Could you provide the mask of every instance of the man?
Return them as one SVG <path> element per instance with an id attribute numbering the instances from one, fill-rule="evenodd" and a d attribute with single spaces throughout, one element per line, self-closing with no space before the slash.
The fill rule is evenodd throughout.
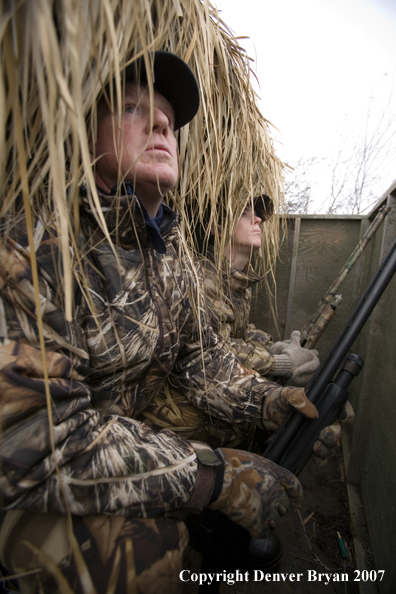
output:
<path id="1" fill-rule="evenodd" d="M 185 63 L 172 54 L 156 51 L 153 74 L 155 89 L 151 97 L 142 60 L 126 71 L 124 93 L 113 110 L 104 96 L 97 108 L 97 131 L 90 144 L 99 200 L 82 188 L 80 230 L 76 245 L 70 246 L 74 253 L 75 305 L 73 321 L 66 321 L 56 222 L 37 219 L 34 232 L 40 284 L 42 325 L 46 344 L 45 358 L 40 354 L 31 264 L 23 219 L 14 229 L 2 258 L 2 331 L 0 384 L 3 427 L 1 488 L 7 513 L 0 536 L 1 561 L 11 572 L 40 571 L 19 580 L 30 591 L 59 592 L 65 579 L 73 592 L 83 592 L 82 582 L 92 581 L 98 594 L 112 587 L 114 591 L 161 592 L 179 591 L 182 554 L 189 538 L 184 524 L 170 516 L 177 511 L 199 511 L 207 507 L 219 510 L 255 537 L 263 537 L 301 493 L 299 482 L 291 473 L 253 454 L 225 449 L 212 450 L 203 444 L 186 441 L 171 432 L 156 433 L 136 419 L 169 378 L 197 406 L 221 420 L 247 421 L 277 429 L 293 407 L 312 419 L 318 414 L 301 389 L 280 387 L 243 368 L 211 328 L 200 285 L 200 272 L 181 242 L 175 214 L 162 199 L 177 182 L 178 174 L 176 130 L 191 120 L 200 105 L 196 79 Z"/>

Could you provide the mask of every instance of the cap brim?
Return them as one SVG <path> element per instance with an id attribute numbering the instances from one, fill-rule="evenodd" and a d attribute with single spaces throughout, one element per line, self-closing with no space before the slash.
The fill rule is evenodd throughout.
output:
<path id="1" fill-rule="evenodd" d="M 254 209 L 256 213 L 262 220 L 266 220 L 270 218 L 273 214 L 274 207 L 273 206 L 273 201 L 268 195 L 264 194 L 255 198 L 254 199 Z"/>
<path id="2" fill-rule="evenodd" d="M 155 88 L 159 92 L 167 99 L 174 109 L 175 115 L 175 131 L 190 122 L 196 114 L 199 108 L 200 98 L 198 85 L 195 77 L 188 65 L 180 58 L 174 54 L 164 51 L 157 51 L 154 55 L 154 65 L 153 80 Z M 144 59 L 141 58 L 128 67 L 125 74 L 126 80 L 137 81 L 147 83 L 147 76 Z"/>

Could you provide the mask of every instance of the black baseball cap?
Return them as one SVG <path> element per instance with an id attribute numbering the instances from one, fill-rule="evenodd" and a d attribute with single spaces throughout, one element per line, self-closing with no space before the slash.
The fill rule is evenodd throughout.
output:
<path id="1" fill-rule="evenodd" d="M 253 199 L 254 205 L 254 209 L 257 215 L 264 221 L 268 219 L 272 216 L 274 208 L 272 199 L 266 194 L 261 195 Z"/>
<path id="2" fill-rule="evenodd" d="M 165 51 L 157 51 L 154 53 L 153 76 L 154 88 L 163 95 L 169 102 L 173 108 L 175 113 L 175 130 L 177 130 L 191 121 L 198 111 L 200 101 L 199 88 L 194 74 L 185 62 L 175 54 Z M 147 83 L 147 74 L 144 59 L 142 56 L 125 69 L 125 80 L 129 81 Z"/>

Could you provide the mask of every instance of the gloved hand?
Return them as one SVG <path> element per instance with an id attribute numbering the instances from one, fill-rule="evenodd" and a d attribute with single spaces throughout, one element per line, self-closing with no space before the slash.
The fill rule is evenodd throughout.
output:
<path id="1" fill-rule="evenodd" d="M 318 418 L 319 414 L 314 404 L 309 401 L 303 388 L 293 387 L 284 387 L 280 386 L 269 390 L 263 401 L 262 410 L 262 422 L 265 428 L 271 431 L 277 431 L 281 426 L 293 409 L 305 416 L 312 419 Z"/>
<path id="2" fill-rule="evenodd" d="M 314 349 L 311 350 L 301 347 L 300 343 L 301 335 L 300 331 L 292 331 L 290 340 L 281 341 L 274 343 L 270 349 L 270 353 L 275 359 L 274 375 L 283 375 L 290 378 L 289 383 L 295 386 L 305 386 L 320 363 L 318 356 L 318 351 Z"/>
<path id="3" fill-rule="evenodd" d="M 353 422 L 355 415 L 352 406 L 348 400 L 345 406 L 346 417 L 342 420 L 337 419 L 333 424 L 323 429 L 314 445 L 314 450 L 312 456 L 315 462 L 320 466 L 325 466 L 330 456 L 334 455 L 336 448 L 339 447 L 342 433 L 342 427 L 341 423 L 349 424 Z"/>
<path id="4" fill-rule="evenodd" d="M 222 491 L 217 499 L 207 506 L 211 509 L 220 511 L 237 524 L 247 529 L 252 538 L 262 538 L 268 535 L 269 529 L 273 529 L 280 517 L 284 515 L 292 504 L 299 504 L 302 498 L 302 488 L 298 480 L 291 472 L 260 456 L 249 452 L 224 448 L 216 450 L 220 455 L 224 464 L 224 475 Z"/>

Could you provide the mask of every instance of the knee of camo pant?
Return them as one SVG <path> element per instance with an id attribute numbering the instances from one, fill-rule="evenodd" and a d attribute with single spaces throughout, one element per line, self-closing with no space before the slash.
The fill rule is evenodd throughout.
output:
<path id="1" fill-rule="evenodd" d="M 24 594 L 35 594 L 41 592 L 56 594 L 68 588 L 75 594 L 84 594 L 82 579 L 89 589 L 99 594 L 135 592 L 139 594 L 156 594 L 159 590 L 166 594 L 181 593 L 183 584 L 179 578 L 183 554 L 188 542 L 188 532 L 184 523 L 170 518 L 150 519 L 133 519 L 110 516 L 100 516 L 72 517 L 73 533 L 75 541 L 74 550 L 68 535 L 67 516 L 16 511 L 7 514 L 0 536 L 0 554 L 3 563 L 12 574 L 34 572 L 18 580 Z"/>

